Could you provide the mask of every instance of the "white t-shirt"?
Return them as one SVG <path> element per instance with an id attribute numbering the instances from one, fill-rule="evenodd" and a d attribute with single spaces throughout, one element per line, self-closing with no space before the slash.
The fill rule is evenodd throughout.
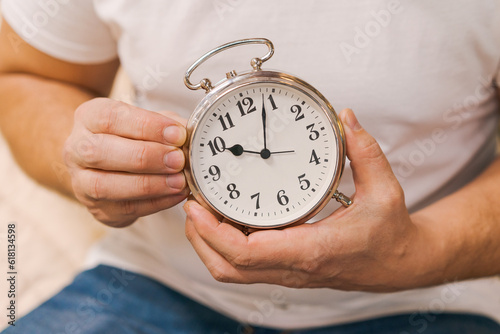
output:
<path id="1" fill-rule="evenodd" d="M 76 63 L 98 63 L 119 57 L 134 86 L 139 106 L 156 111 L 173 110 L 187 118 L 204 93 L 189 91 L 183 84 L 184 72 L 193 61 L 215 46 L 240 38 L 267 37 L 274 42 L 276 53 L 264 67 L 294 74 L 309 82 L 325 95 L 337 110 L 349 107 L 354 109 L 361 123 L 380 143 L 405 191 L 407 206 L 414 211 L 454 191 L 470 181 L 493 160 L 499 104 L 493 82 L 499 79 L 500 49 L 500 2 L 493 0 L 474 2 L 463 0 L 420 0 L 300 1 L 296 0 L 264 1 L 215 0 L 211 1 L 53 0 L 3 0 L 2 9 L 5 19 L 31 45 L 57 58 Z M 184 236 L 184 213 L 179 205 L 168 210 L 141 219 L 129 228 L 113 230 L 92 252 L 89 264 L 108 263 L 151 276 L 196 300 L 243 322 L 282 328 L 295 328 L 336 324 L 410 311 L 409 322 L 418 330 L 428 318 L 421 317 L 420 312 L 461 311 L 488 315 L 500 322 L 500 279 L 488 278 L 396 293 L 378 294 L 339 291 L 328 289 L 292 289 L 266 284 L 247 285 L 225 284 L 214 281 Z M 216 82 L 231 70 L 249 70 L 249 59 L 267 52 L 263 46 L 250 46 L 220 54 L 198 70 L 193 81 L 206 76 Z M 350 170 L 348 165 L 340 189 L 346 194 L 354 192 Z M 335 208 L 333 203 L 319 215 L 325 216 Z"/>

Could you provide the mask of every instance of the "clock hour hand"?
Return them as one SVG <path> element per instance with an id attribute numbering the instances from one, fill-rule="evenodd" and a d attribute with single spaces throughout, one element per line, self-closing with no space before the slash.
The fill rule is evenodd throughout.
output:
<path id="1" fill-rule="evenodd" d="M 244 153 L 259 154 L 260 156 L 261 152 L 254 151 L 244 150 L 242 146 L 238 144 L 236 144 L 231 147 L 227 148 L 226 149 L 230 151 L 233 155 L 238 156 L 242 155 Z"/>
<path id="2" fill-rule="evenodd" d="M 238 156 L 242 155 L 244 153 L 248 153 L 261 155 L 262 158 L 262 150 L 261 152 L 246 150 L 239 144 L 236 144 L 228 148 L 225 150 L 229 150 L 233 155 Z M 285 151 L 280 151 L 270 152 L 269 150 L 269 156 L 273 154 L 278 154 L 293 153 L 296 151 L 292 150 L 289 150 Z"/>

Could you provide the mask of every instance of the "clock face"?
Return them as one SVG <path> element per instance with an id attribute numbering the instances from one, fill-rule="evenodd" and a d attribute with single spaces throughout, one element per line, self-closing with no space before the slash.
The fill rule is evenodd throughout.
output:
<path id="1" fill-rule="evenodd" d="M 338 131 L 333 114 L 324 104 L 299 87 L 281 82 L 252 82 L 231 90 L 214 101 L 196 122 L 191 137 L 189 158 L 195 197 L 204 201 L 212 210 L 236 223 L 259 228 L 279 227 L 308 218 L 331 197 L 339 177 L 340 159 Z"/>

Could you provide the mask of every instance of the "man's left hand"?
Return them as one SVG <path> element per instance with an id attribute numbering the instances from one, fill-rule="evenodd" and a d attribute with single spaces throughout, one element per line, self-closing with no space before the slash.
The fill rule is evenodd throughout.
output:
<path id="1" fill-rule="evenodd" d="M 198 254 L 215 279 L 222 282 L 245 283 L 268 283 L 297 288 L 318 288 L 325 287 L 344 290 L 357 290 L 377 292 L 396 291 L 434 283 L 436 270 L 432 270 L 432 255 L 426 230 L 412 220 L 405 205 L 403 191 L 378 143 L 362 128 L 351 110 L 347 109 L 341 112 L 340 117 L 345 126 L 347 151 L 351 164 L 356 191 L 352 205 L 347 208 L 340 208 L 328 217 L 313 224 L 304 224 L 280 230 L 264 230 L 255 232 L 247 236 L 229 224 L 221 223 L 205 209 L 194 201 L 188 201 L 184 207 L 187 213 L 186 234 Z"/>

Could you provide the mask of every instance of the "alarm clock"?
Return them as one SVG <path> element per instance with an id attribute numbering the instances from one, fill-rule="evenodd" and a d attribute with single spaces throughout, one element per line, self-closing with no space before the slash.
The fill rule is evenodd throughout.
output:
<path id="1" fill-rule="evenodd" d="M 270 40 L 261 38 L 239 40 L 222 45 L 206 53 L 190 66 L 185 74 L 184 82 L 190 90 L 204 89 L 206 94 L 189 118 L 187 128 L 188 138 L 184 147 L 186 158 L 185 175 L 194 199 L 216 216 L 221 222 L 227 222 L 239 227 L 245 232 L 261 229 L 282 228 L 306 222 L 316 214 L 333 198 L 348 207 L 352 201 L 337 190 L 345 164 L 346 154 L 345 136 L 342 125 L 333 107 L 321 93 L 303 80 L 283 72 L 262 69 L 262 64 L 274 55 L 274 46 Z M 226 78 L 214 85 L 207 77 L 196 84 L 190 82 L 191 74 L 207 59 L 227 49 L 248 44 L 267 44 L 268 52 L 264 57 L 251 59 L 251 69 L 241 74 L 233 70 L 226 73 Z"/>

